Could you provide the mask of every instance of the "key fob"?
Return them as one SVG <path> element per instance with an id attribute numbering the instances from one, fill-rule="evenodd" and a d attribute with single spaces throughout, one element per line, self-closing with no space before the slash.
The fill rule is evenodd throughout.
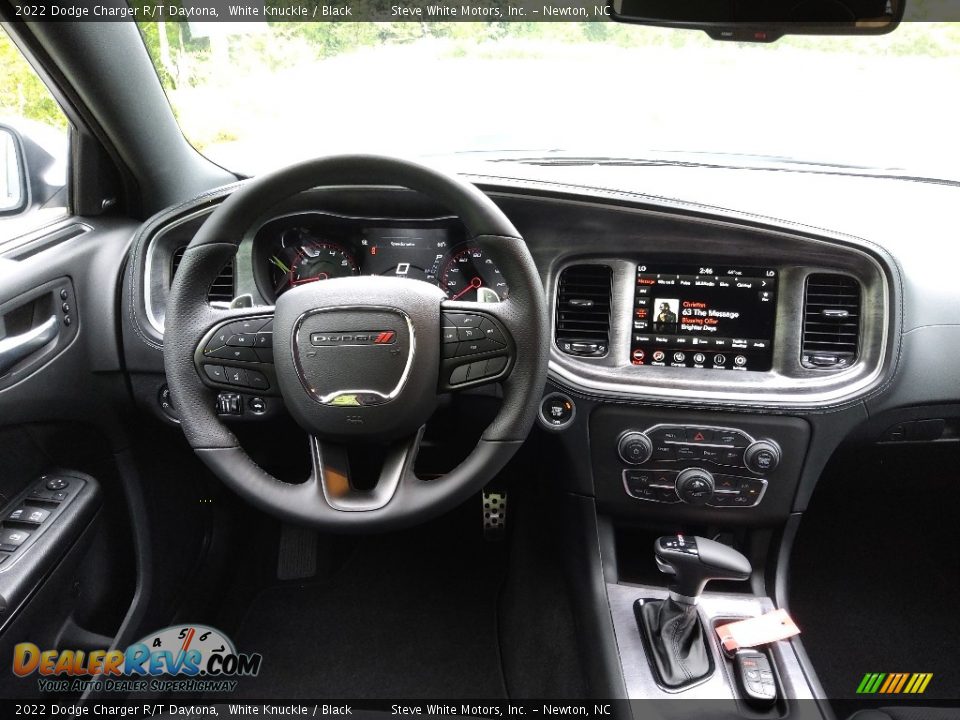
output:
<path id="1" fill-rule="evenodd" d="M 745 648 L 737 651 L 734 657 L 735 674 L 740 691 L 744 700 L 752 707 L 759 709 L 767 709 L 775 703 L 777 698 L 777 689 L 770 661 L 766 654 L 755 649 Z"/>

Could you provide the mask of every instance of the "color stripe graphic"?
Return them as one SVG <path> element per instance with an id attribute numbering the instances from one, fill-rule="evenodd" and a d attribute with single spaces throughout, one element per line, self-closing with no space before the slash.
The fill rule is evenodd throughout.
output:
<path id="1" fill-rule="evenodd" d="M 933 677 L 933 673 L 865 673 L 856 690 L 856 694 L 923 694 Z"/>

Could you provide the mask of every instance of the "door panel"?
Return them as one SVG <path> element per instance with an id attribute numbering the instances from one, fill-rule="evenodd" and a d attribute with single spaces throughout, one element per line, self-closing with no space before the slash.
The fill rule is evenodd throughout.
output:
<path id="1" fill-rule="evenodd" d="M 0 630 L 0 663 L 11 663 L 16 643 L 30 642 L 42 649 L 108 649 L 128 613 L 136 585 L 135 543 L 116 457 L 129 444 L 126 432 L 131 407 L 119 351 L 117 318 L 124 259 L 136 225 L 126 221 L 99 219 L 81 222 L 73 220 L 0 256 Z M 11 673 L 0 673 L 0 697 L 38 696 L 37 675 L 21 679 Z"/>

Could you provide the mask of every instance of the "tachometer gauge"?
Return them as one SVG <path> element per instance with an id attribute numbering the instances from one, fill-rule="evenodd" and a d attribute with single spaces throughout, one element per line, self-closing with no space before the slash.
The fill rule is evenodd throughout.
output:
<path id="1" fill-rule="evenodd" d="M 439 284 L 450 299 L 457 300 L 481 302 L 498 302 L 508 296 L 509 289 L 500 271 L 490 258 L 486 257 L 482 249 L 474 244 L 464 244 L 454 249 L 452 254 L 445 262 L 439 276 Z"/>
<path id="2" fill-rule="evenodd" d="M 278 296 L 290 288 L 307 283 L 339 277 L 358 275 L 359 271 L 353 255 L 349 250 L 339 244 L 323 241 L 310 240 L 286 246 L 269 258 L 274 290 Z"/>

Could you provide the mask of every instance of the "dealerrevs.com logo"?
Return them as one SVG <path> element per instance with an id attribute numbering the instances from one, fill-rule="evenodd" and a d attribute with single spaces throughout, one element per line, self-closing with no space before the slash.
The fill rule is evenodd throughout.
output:
<path id="1" fill-rule="evenodd" d="M 125 692 L 149 690 L 167 692 L 231 692 L 236 688 L 237 678 L 255 676 L 259 673 L 263 657 L 258 653 L 238 653 L 232 641 L 217 629 L 203 625 L 182 625 L 169 627 L 147 636 L 123 650 L 43 650 L 33 643 L 19 643 L 14 647 L 13 674 L 24 678 L 37 675 L 39 692 L 75 691 L 90 688 L 95 690 Z"/>

